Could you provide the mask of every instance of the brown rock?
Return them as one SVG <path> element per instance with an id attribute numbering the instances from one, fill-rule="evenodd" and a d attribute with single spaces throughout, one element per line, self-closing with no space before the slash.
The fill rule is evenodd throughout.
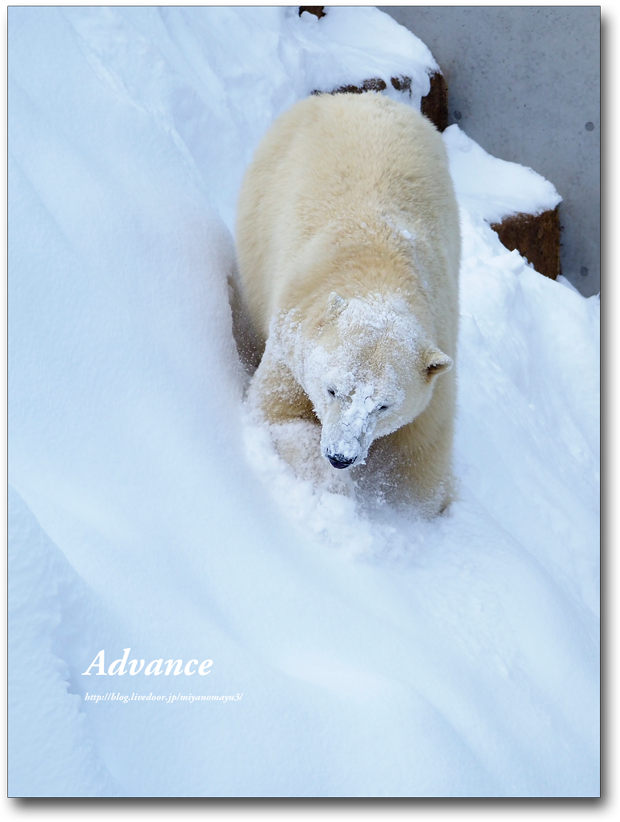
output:
<path id="1" fill-rule="evenodd" d="M 409 91 L 411 94 L 411 78 L 404 76 L 398 77 L 391 77 L 391 83 L 394 88 L 399 91 Z"/>
<path id="2" fill-rule="evenodd" d="M 365 81 L 359 87 L 353 85 L 341 86 L 329 93 L 335 94 L 340 93 L 351 93 L 360 94 L 369 91 L 382 91 L 387 87 L 384 80 L 377 78 L 373 78 Z"/>
<path id="3" fill-rule="evenodd" d="M 430 91 L 421 101 L 421 112 L 432 122 L 440 132 L 444 131 L 448 124 L 448 88 L 444 76 L 439 72 L 434 72 L 430 78 Z"/>
<path id="4" fill-rule="evenodd" d="M 305 11 L 317 16 L 319 19 L 327 15 L 324 10 L 324 7 L 316 7 L 299 7 L 299 17 Z"/>
<path id="5" fill-rule="evenodd" d="M 421 112 L 442 132 L 447 126 L 448 117 L 447 86 L 442 74 L 436 73 L 431 76 L 431 89 L 428 95 L 421 100 Z M 377 78 L 372 78 L 364 81 L 360 86 L 351 85 L 341 86 L 327 93 L 333 94 L 340 93 L 352 93 L 359 94 L 369 91 L 383 91 L 387 86 L 384 80 Z M 404 76 L 391 78 L 391 84 L 396 90 L 411 93 L 411 78 Z M 312 95 L 326 93 L 320 90 L 313 90 Z"/>
<path id="6" fill-rule="evenodd" d="M 556 279 L 561 272 L 560 267 L 560 226 L 558 206 L 554 209 L 546 211 L 537 216 L 525 214 L 519 214 L 505 218 L 501 223 L 491 225 L 498 235 L 502 243 L 510 250 L 516 250 L 531 263 L 538 272 L 552 279 Z"/>

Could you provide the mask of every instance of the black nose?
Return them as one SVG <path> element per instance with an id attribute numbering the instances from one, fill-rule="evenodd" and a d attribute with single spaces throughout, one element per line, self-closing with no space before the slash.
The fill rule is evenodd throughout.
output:
<path id="1" fill-rule="evenodd" d="M 337 469 L 343 469 L 348 467 L 356 460 L 352 459 L 346 459 L 343 455 L 339 454 L 332 456 L 328 454 L 327 458 L 333 467 Z"/>

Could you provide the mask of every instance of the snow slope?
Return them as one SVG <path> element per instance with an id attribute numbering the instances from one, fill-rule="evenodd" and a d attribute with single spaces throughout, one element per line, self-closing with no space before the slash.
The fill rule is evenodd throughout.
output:
<path id="1" fill-rule="evenodd" d="M 412 105 L 426 92 L 434 60 L 424 45 L 375 8 L 333 8 L 323 20 L 282 8 L 13 8 L 9 10 L 9 542 L 10 553 L 9 793 L 13 796 L 589 796 L 598 795 L 598 362 L 599 302 L 540 276 L 515 252 L 507 252 L 486 223 L 498 211 L 543 210 L 559 201 L 552 186 L 521 167 L 491 158 L 454 126 L 445 133 L 461 208 L 464 242 L 456 463 L 461 495 L 448 514 L 431 523 L 386 512 L 369 516 L 342 497 L 314 491 L 290 475 L 271 449 L 268 432 L 252 427 L 243 415 L 243 375 L 233 342 L 226 279 L 234 260 L 232 233 L 237 186 L 256 143 L 277 114 L 313 90 L 404 74 L 413 77 Z M 213 659 L 208 676 L 82 676 L 102 648 L 108 665 L 127 649 L 138 659 Z M 240 696 L 228 701 L 91 701 L 86 695 L 108 695 Z"/>

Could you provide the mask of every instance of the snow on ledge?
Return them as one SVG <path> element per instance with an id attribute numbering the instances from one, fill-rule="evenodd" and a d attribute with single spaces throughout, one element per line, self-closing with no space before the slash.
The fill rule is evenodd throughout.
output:
<path id="1" fill-rule="evenodd" d="M 448 154 L 450 167 L 458 201 L 473 214 L 483 218 L 490 223 L 497 223 L 509 216 L 520 213 L 538 215 L 557 206 L 562 200 L 552 183 L 528 167 L 499 159 L 489 154 L 456 125 L 451 125 L 442 133 Z"/>

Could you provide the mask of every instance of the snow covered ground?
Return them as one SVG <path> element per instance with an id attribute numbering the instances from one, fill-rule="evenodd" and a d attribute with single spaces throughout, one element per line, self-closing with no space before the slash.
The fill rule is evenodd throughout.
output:
<path id="1" fill-rule="evenodd" d="M 428 523 L 389 512 L 372 517 L 341 496 L 317 492 L 295 479 L 274 453 L 267 433 L 248 424 L 243 413 L 243 375 L 233 343 L 226 279 L 233 263 L 234 203 L 244 169 L 261 135 L 280 112 L 309 93 L 375 77 L 412 76 L 412 106 L 426 93 L 434 61 L 426 46 L 374 8 L 333 8 L 323 20 L 282 8 L 13 7 L 9 11 L 9 795 L 20 796 L 598 796 L 599 300 L 582 298 L 566 281 L 548 281 L 501 244 L 486 222 L 512 212 L 545 210 L 560 199 L 551 185 L 530 171 L 488 156 L 454 125 L 444 133 L 461 208 L 463 243 L 456 468 L 460 497 L 445 516 Z M 83 675 L 102 648 L 108 665 L 130 647 L 129 659 L 214 660 L 207 675 Z M 230 700 L 180 698 L 232 696 Z"/>

